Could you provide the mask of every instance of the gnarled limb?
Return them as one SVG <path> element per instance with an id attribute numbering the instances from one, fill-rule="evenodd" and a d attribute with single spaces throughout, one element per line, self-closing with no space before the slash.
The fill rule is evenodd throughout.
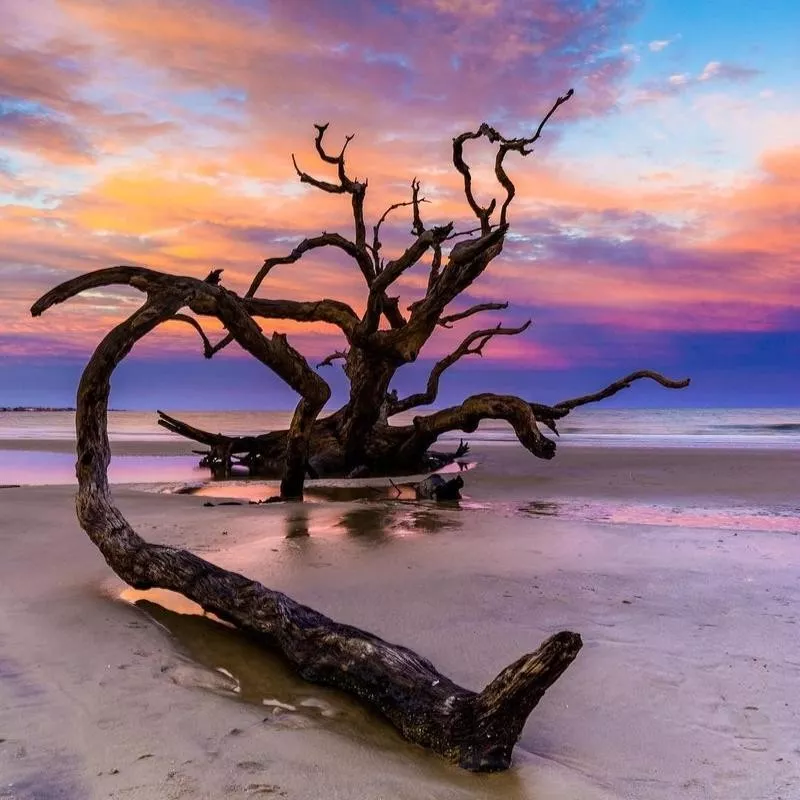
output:
<path id="1" fill-rule="evenodd" d="M 501 206 L 499 224 L 504 227 L 507 223 L 507 211 L 515 195 L 515 187 L 504 167 L 504 159 L 508 152 L 515 151 L 526 157 L 531 153 L 530 146 L 539 139 L 546 124 L 558 108 L 569 100 L 574 93 L 571 88 L 565 95 L 558 98 L 532 136 L 509 139 L 503 136 L 494 128 L 486 123 L 482 124 L 477 131 L 463 133 L 453 139 L 453 164 L 463 177 L 465 195 L 471 208 L 481 224 L 481 232 L 484 236 L 490 230 L 490 219 L 496 207 L 497 201 L 493 198 L 487 207 L 480 206 L 474 196 L 470 169 L 464 159 L 463 151 L 465 142 L 485 137 L 491 144 L 500 143 L 495 160 L 495 176 L 506 191 L 506 197 Z"/>
<path id="2" fill-rule="evenodd" d="M 573 90 L 571 89 L 563 96 L 558 97 L 551 109 L 543 119 L 532 136 L 525 138 L 507 139 L 494 131 L 495 139 L 500 141 L 501 145 L 497 153 L 495 163 L 495 174 L 499 181 L 506 191 L 507 195 L 501 207 L 499 224 L 503 225 L 507 223 L 507 211 L 515 195 L 516 188 L 504 169 L 504 158 L 509 151 L 515 151 L 526 157 L 533 151 L 528 148 L 539 139 L 546 124 L 560 106 L 567 102 L 573 95 Z"/>
<path id="3" fill-rule="evenodd" d="M 316 365 L 318 368 L 324 366 L 332 366 L 335 360 L 347 360 L 348 353 L 344 351 L 336 351 L 329 355 Z"/>
<path id="4" fill-rule="evenodd" d="M 276 333 L 270 338 L 265 337 L 238 296 L 216 284 L 187 277 L 172 276 L 139 267 L 116 267 L 79 276 L 56 287 L 36 302 L 30 311 L 36 317 L 50 307 L 90 288 L 120 283 L 134 286 L 147 294 L 147 301 L 139 313 L 151 326 L 142 335 L 157 325 L 175 317 L 183 306 L 189 306 L 195 313 L 217 316 L 240 346 L 270 368 L 301 395 L 286 437 L 284 474 L 281 483 L 281 495 L 287 499 L 302 497 L 308 442 L 316 418 L 330 396 L 330 388 L 310 367 L 304 358 L 288 344 L 286 337 Z"/>
<path id="5" fill-rule="evenodd" d="M 538 458 L 551 459 L 555 454 L 555 443 L 543 435 L 539 430 L 532 405 L 516 396 L 484 393 L 470 396 L 459 405 L 443 409 L 426 416 L 416 416 L 413 421 L 415 436 L 410 438 L 401 450 L 407 457 L 415 451 L 423 452 L 443 433 L 455 430 L 459 430 L 469 433 L 474 432 L 482 419 L 501 419 L 510 423 L 521 444 Z"/>
<path id="6" fill-rule="evenodd" d="M 500 325 L 494 328 L 475 331 L 469 334 L 454 351 L 436 363 L 430 373 L 425 392 L 413 394 L 391 403 L 388 412 L 389 416 L 403 412 L 415 407 L 434 403 L 438 393 L 439 381 L 443 372 L 464 356 L 473 354 L 482 356 L 484 347 L 494 336 L 503 335 L 513 336 L 523 332 L 532 324 L 530 320 L 517 328 L 504 328 Z"/>
<path id="7" fill-rule="evenodd" d="M 508 301 L 501 303 L 494 303 L 494 302 L 478 304 L 469 308 L 464 311 L 440 317 L 437 324 L 446 328 L 452 328 L 455 322 L 460 321 L 483 311 L 496 310 L 504 310 L 509 307 Z"/>
<path id="8" fill-rule="evenodd" d="M 282 594 L 244 576 L 223 569 L 187 551 L 144 541 L 111 502 L 107 474 L 111 454 L 106 430 L 111 373 L 138 340 L 180 310 L 186 299 L 175 293 L 152 296 L 133 315 L 113 329 L 98 346 L 85 369 L 79 385 L 76 416 L 78 493 L 76 507 L 79 523 L 119 577 L 136 589 L 162 588 L 181 593 L 211 613 L 279 649 L 304 679 L 348 691 L 377 709 L 411 741 L 430 748 L 464 768 L 477 771 L 496 771 L 509 767 L 513 748 L 531 711 L 577 655 L 582 643 L 578 634 L 564 631 L 551 637 L 537 649 L 506 668 L 479 694 L 461 687 L 437 671 L 429 661 L 410 650 L 353 627 L 336 622 Z M 34 306 L 34 313 L 40 314 L 47 303 Z"/>
<path id="9" fill-rule="evenodd" d="M 367 181 L 361 182 L 352 179 L 347 176 L 344 157 L 347 146 L 355 135 L 350 135 L 345 138 L 345 142 L 338 156 L 332 156 L 325 151 L 323 144 L 324 135 L 328 127 L 328 123 L 322 125 L 316 124 L 317 133 L 315 140 L 315 147 L 318 154 L 323 161 L 330 164 L 336 165 L 339 183 L 335 184 L 317 179 L 300 170 L 294 155 L 292 159 L 296 171 L 301 181 L 329 193 L 346 193 L 351 195 L 355 230 L 355 244 L 361 250 L 366 252 L 366 228 L 364 218 L 364 200 L 367 187 Z M 374 274 L 371 264 L 369 274 L 365 274 L 368 283 Z"/>
<path id="10" fill-rule="evenodd" d="M 568 411 L 580 406 L 597 402 L 612 396 L 622 390 L 630 387 L 633 382 L 645 378 L 655 381 L 666 388 L 679 389 L 689 386 L 690 379 L 675 380 L 667 378 L 659 373 L 648 370 L 642 370 L 630 374 L 614 382 L 600 391 L 587 395 L 559 402 L 553 408 Z"/>
<path id="11" fill-rule="evenodd" d="M 214 350 L 212 345 L 208 337 L 199 323 L 195 318 L 185 314 L 177 313 L 171 319 L 174 321 L 180 321 L 188 324 L 196 330 L 202 341 L 204 350 L 204 357 L 209 359 L 213 356 Z"/>

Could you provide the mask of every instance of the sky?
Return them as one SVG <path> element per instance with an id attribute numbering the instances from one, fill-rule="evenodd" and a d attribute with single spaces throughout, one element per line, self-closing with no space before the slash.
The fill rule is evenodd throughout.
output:
<path id="1" fill-rule="evenodd" d="M 265 258 L 288 253 L 302 238 L 327 230 L 353 235 L 348 200 L 299 185 L 290 154 L 307 172 L 327 177 L 313 150 L 314 123 L 326 123 L 332 150 L 352 134 L 347 163 L 351 175 L 369 179 L 366 207 L 370 226 L 389 204 L 408 199 L 411 178 L 422 183 L 426 222 L 471 227 L 462 187 L 451 161 L 452 137 L 488 121 L 508 136 L 530 134 L 558 95 L 575 88 L 527 159 L 511 153 L 505 162 L 517 187 L 505 250 L 450 311 L 488 300 L 510 302 L 507 312 L 477 318 L 483 324 L 534 322 L 523 336 L 494 339 L 482 358 L 463 359 L 442 381 L 441 402 L 455 402 L 476 390 L 512 392 L 545 403 L 594 390 L 627 372 L 648 367 L 694 383 L 681 393 L 637 385 L 614 402 L 632 406 L 794 406 L 800 404 L 800 88 L 800 3 L 788 0 L 417 0 L 4 0 L 0 1 L 0 405 L 72 405 L 81 368 L 105 332 L 143 302 L 139 293 L 116 288 L 89 292 L 33 320 L 29 306 L 51 286 L 87 270 L 125 263 L 199 277 L 221 267 L 225 286 L 242 292 Z M 290 390 L 233 346 L 207 362 L 191 328 L 170 322 L 137 345 L 113 383 L 112 406 L 133 408 L 289 408 L 296 402 Z M 363 308 L 363 278 L 345 258 L 318 252 L 272 272 L 259 293 L 266 298 L 335 298 Z M 312 364 L 343 345 L 340 334 L 326 325 L 269 322 L 264 330 L 282 330 Z M 454 348 L 470 329 L 470 319 L 433 337 L 416 363 L 397 373 L 400 392 L 420 389 L 431 363 Z M 498 194 L 486 148 L 468 149 L 483 201 Z M 383 236 L 387 257 L 410 242 L 410 220 L 399 210 Z M 404 306 L 419 297 L 427 277 L 422 267 L 407 273 L 398 285 Z M 325 368 L 339 403 L 346 388 L 339 367 Z"/>

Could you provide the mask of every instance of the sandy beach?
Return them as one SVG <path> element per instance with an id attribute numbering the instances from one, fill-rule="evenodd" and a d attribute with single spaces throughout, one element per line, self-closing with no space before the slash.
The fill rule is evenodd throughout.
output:
<path id="1" fill-rule="evenodd" d="M 459 508 L 390 501 L 316 502 L 283 506 L 203 506 L 208 497 L 158 494 L 121 486 L 114 493 L 122 511 L 147 539 L 186 547 L 345 621 L 414 648 L 465 687 L 480 688 L 504 666 L 559 629 L 577 630 L 586 643 L 577 660 L 534 711 L 519 743 L 513 768 L 502 775 L 472 776 L 403 741 L 388 724 L 349 697 L 302 682 L 273 654 L 265 653 L 236 633 L 163 596 L 144 597 L 125 591 L 75 522 L 71 486 L 4 488 L 0 493 L 0 798 L 202 798 L 271 796 L 297 798 L 640 798 L 644 800 L 790 798 L 800 794 L 800 756 L 795 739 L 800 720 L 794 697 L 800 662 L 795 609 L 798 603 L 796 481 L 800 459 L 794 452 L 672 449 L 660 451 L 564 447 L 552 463 L 537 462 L 518 448 L 486 448 L 475 453 L 482 465 L 467 474 L 467 498 Z"/>

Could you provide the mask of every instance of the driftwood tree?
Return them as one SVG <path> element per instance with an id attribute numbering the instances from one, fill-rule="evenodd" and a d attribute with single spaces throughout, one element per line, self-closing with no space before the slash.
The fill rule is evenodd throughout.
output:
<path id="1" fill-rule="evenodd" d="M 245 437 L 230 437 L 201 430 L 160 411 L 160 425 L 210 447 L 205 462 L 221 477 L 227 476 L 234 456 L 256 476 L 284 475 L 284 490 L 296 494 L 303 480 L 289 475 L 303 461 L 310 476 L 401 474 L 435 468 L 456 454 L 434 454 L 429 449 L 444 432 L 455 431 L 473 432 L 483 418 L 508 420 L 522 444 L 538 458 L 551 458 L 556 450 L 553 441 L 542 434 L 539 425 L 557 433 L 557 421 L 579 406 L 606 398 L 644 376 L 674 389 L 687 385 L 648 371 L 633 373 L 598 393 L 548 406 L 512 396 L 484 393 L 473 395 L 459 405 L 415 417 L 410 425 L 388 425 L 391 416 L 436 402 L 441 374 L 466 355 L 480 354 L 494 337 L 519 335 L 528 329 L 530 321 L 516 327 L 492 326 L 470 332 L 456 349 L 433 366 L 424 391 L 400 398 L 390 387 L 397 370 L 415 360 L 438 327 L 449 328 L 480 313 L 505 309 L 508 302 L 481 303 L 456 313 L 444 313 L 501 252 L 509 225 L 508 214 L 516 189 L 505 167 L 508 154 L 529 155 L 551 116 L 573 95 L 571 90 L 557 100 L 535 131 L 528 137 L 508 138 L 487 124 L 453 138 L 452 163 L 462 177 L 466 200 L 478 227 L 458 232 L 452 223 L 428 226 L 423 220 L 419 181 L 411 181 L 411 199 L 391 205 L 377 220 L 369 235 L 364 210 L 367 183 L 350 177 L 344 159 L 351 135 L 337 154 L 331 154 L 324 143 L 328 125 L 316 125 L 315 149 L 322 162 L 335 168 L 335 181 L 318 178 L 302 170 L 293 155 L 293 162 L 300 181 L 324 192 L 349 197 L 355 229 L 351 237 L 328 232 L 303 240 L 288 255 L 267 258 L 242 298 L 226 292 L 228 308 L 225 325 L 234 313 L 265 319 L 329 323 L 341 329 L 348 347 L 325 358 L 318 368 L 341 360 L 350 386 L 348 402 L 325 419 L 316 420 L 316 413 L 329 397 L 329 387 L 282 337 L 273 334 L 270 355 L 258 355 L 303 397 L 290 430 Z M 307 253 L 329 247 L 346 254 L 364 278 L 366 298 L 361 315 L 345 303 L 330 299 L 303 302 L 259 298 L 255 295 L 274 268 L 297 262 Z M 494 173 L 505 195 L 484 207 L 477 201 L 470 167 L 465 158 L 465 144 L 482 139 L 496 147 Z M 411 208 L 413 242 L 389 261 L 384 258 L 380 232 L 389 215 L 401 208 Z M 391 290 L 400 277 L 415 267 L 428 269 L 426 293 L 403 312 Z M 195 318 L 177 315 L 197 329 L 203 341 L 205 357 L 210 358 L 237 338 L 235 330 L 213 345 Z M 83 279 L 93 284 L 133 281 L 132 271 L 118 271 Z M 190 306 L 197 314 L 214 313 L 208 301 Z"/>
<path id="2" fill-rule="evenodd" d="M 478 393 L 457 406 L 414 418 L 412 425 L 388 426 L 390 416 L 435 401 L 441 374 L 461 357 L 480 352 L 494 336 L 519 334 L 527 328 L 490 327 L 470 333 L 458 348 L 434 367 L 425 392 L 400 399 L 389 388 L 396 369 L 415 360 L 437 326 L 447 327 L 484 311 L 505 308 L 506 304 L 486 303 L 447 315 L 445 308 L 471 285 L 501 251 L 508 226 L 507 213 L 516 190 L 504 167 L 508 152 L 528 155 L 553 112 L 571 96 L 571 92 L 558 100 L 531 137 L 508 139 L 486 124 L 453 139 L 453 164 L 463 177 L 466 199 L 480 226 L 473 232 L 456 233 L 453 224 L 428 227 L 422 221 L 419 183 L 413 181 L 411 200 L 391 206 L 376 223 L 368 240 L 364 215 L 365 184 L 349 178 L 345 166 L 345 148 L 331 156 L 322 145 L 327 126 L 317 126 L 316 149 L 322 160 L 336 168 L 337 183 L 316 179 L 296 167 L 301 180 L 323 191 L 350 195 L 355 223 L 354 238 L 328 233 L 303 241 L 288 256 L 268 259 L 243 297 L 223 287 L 217 269 L 204 280 L 161 273 L 140 267 L 120 266 L 89 273 L 63 283 L 39 299 L 31 309 L 34 316 L 86 290 L 117 284 L 132 286 L 147 295 L 143 305 L 102 339 L 82 375 L 77 398 L 77 513 L 81 525 L 112 568 L 125 582 L 138 589 L 158 587 L 182 593 L 209 611 L 279 649 L 305 679 L 349 691 L 382 712 L 409 740 L 430 748 L 469 770 L 488 771 L 505 769 L 529 713 L 577 655 L 582 643 L 578 634 L 564 631 L 549 638 L 534 652 L 509 665 L 479 694 L 458 686 L 413 652 L 331 619 L 248 578 L 224 570 L 184 550 L 149 543 L 138 536 L 111 501 L 107 476 L 110 453 L 107 432 L 107 412 L 112 372 L 137 341 L 168 320 L 182 320 L 199 331 L 208 358 L 233 341 L 285 380 L 300 396 L 289 430 L 240 439 L 214 436 L 162 415 L 162 424 L 212 446 L 217 457 L 245 454 L 253 472 L 280 471 L 283 498 L 301 498 L 306 473 L 396 472 L 417 469 L 428 462 L 427 450 L 441 434 L 453 430 L 473 431 L 483 418 L 508 420 L 523 445 L 538 457 L 551 458 L 555 445 L 539 431 L 540 424 L 556 432 L 556 422 L 576 407 L 610 396 L 645 376 L 674 389 L 684 385 L 651 372 L 636 372 L 597 393 L 547 407 L 511 396 Z M 338 248 L 355 261 L 367 285 L 366 306 L 361 316 L 345 303 L 327 299 L 306 302 L 264 299 L 255 295 L 272 268 L 298 261 L 306 252 L 325 247 Z M 342 357 L 351 388 L 347 405 L 322 421 L 317 418 L 331 394 L 327 384 L 281 334 L 265 335 L 254 318 L 329 322 L 341 328 L 349 349 L 324 361 Z M 506 195 L 499 206 L 493 199 L 486 208 L 477 203 L 463 150 L 466 142 L 483 138 L 496 145 L 495 174 Z M 382 260 L 380 230 L 388 215 L 402 205 L 412 208 L 414 242 L 393 260 Z M 426 293 L 403 314 L 390 292 L 397 279 L 428 255 L 432 255 Z M 216 317 L 229 332 L 217 345 L 210 342 L 197 318 Z M 477 238 L 459 241 L 444 255 L 454 238 L 474 232 Z"/>
<path id="3" fill-rule="evenodd" d="M 467 203 L 478 224 L 476 228 L 457 232 L 453 223 L 429 226 L 423 222 L 419 181 L 411 181 L 411 199 L 391 205 L 378 219 L 368 237 L 364 206 L 367 183 L 350 178 L 344 159 L 351 135 L 335 156 L 325 148 L 326 125 L 316 125 L 315 149 L 321 160 L 335 169 L 335 182 L 311 176 L 293 160 L 300 181 L 327 193 L 349 196 L 355 229 L 352 238 L 329 232 L 302 241 L 287 255 L 267 259 L 242 297 L 220 285 L 220 270 L 214 270 L 204 281 L 160 273 L 139 267 L 121 266 L 89 273 L 60 285 L 42 299 L 44 308 L 87 289 L 123 283 L 144 291 L 157 321 L 180 320 L 197 329 L 208 359 L 234 341 L 276 373 L 301 396 L 289 429 L 244 437 L 230 437 L 201 430 L 160 412 L 160 425 L 210 447 L 205 460 L 220 477 L 229 474 L 234 456 L 255 475 L 282 477 L 281 497 L 301 498 L 305 476 L 395 475 L 432 469 L 461 453 L 435 454 L 429 449 L 443 433 L 454 431 L 474 432 L 482 419 L 505 419 L 513 428 L 520 442 L 537 457 L 548 459 L 554 455 L 555 443 L 541 432 L 540 425 L 557 434 L 557 422 L 575 408 L 611 396 L 640 378 L 649 378 L 669 388 L 683 388 L 689 381 L 672 381 L 652 371 L 637 371 L 596 393 L 547 406 L 514 396 L 485 393 L 472 395 L 458 405 L 415 417 L 410 425 L 389 425 L 390 417 L 436 402 L 441 374 L 466 355 L 480 354 L 494 337 L 521 335 L 531 322 L 516 327 L 492 326 L 470 332 L 456 349 L 433 366 L 425 391 L 400 398 L 390 386 L 400 367 L 414 361 L 438 327 L 449 328 L 480 313 L 505 309 L 508 303 L 482 303 L 452 314 L 445 311 L 468 288 L 500 253 L 509 227 L 508 214 L 516 189 L 505 168 L 508 154 L 529 155 L 553 113 L 573 95 L 571 90 L 559 98 L 530 137 L 508 138 L 487 124 L 453 138 L 452 162 L 462 177 Z M 256 295 L 270 272 L 278 266 L 297 263 L 306 253 L 330 247 L 349 257 L 364 277 L 366 296 L 363 313 L 359 314 L 348 304 L 332 299 L 305 301 L 266 299 Z M 282 334 L 265 337 L 255 319 L 329 323 L 339 328 L 347 342 L 347 349 L 328 356 L 318 367 L 342 359 L 350 387 L 348 403 L 324 419 L 317 417 L 331 395 L 329 386 Z M 470 169 L 463 153 L 466 143 L 483 139 L 496 148 L 493 171 L 505 195 L 483 207 L 477 201 Z M 391 213 L 405 206 L 411 209 L 413 240 L 404 251 L 388 261 L 382 257 L 381 228 Z M 391 292 L 397 280 L 415 266 L 428 268 L 426 292 L 403 313 Z M 218 317 L 229 333 L 213 345 L 198 320 L 204 316 Z M 182 313 L 188 307 L 195 316 Z"/>
<path id="4" fill-rule="evenodd" d="M 147 302 L 103 339 L 85 369 L 78 388 L 76 421 L 78 490 L 76 506 L 80 524 L 114 571 L 135 589 L 162 588 L 179 592 L 215 615 L 258 637 L 265 645 L 278 648 L 306 680 L 351 692 L 384 714 L 408 740 L 434 750 L 465 769 L 492 772 L 508 768 L 514 746 L 529 715 L 549 687 L 573 661 L 581 647 L 581 637 L 568 631 L 557 633 L 544 642 L 537 651 L 514 662 L 478 693 L 462 688 L 437 671 L 430 662 L 411 651 L 350 626 L 337 623 L 322 614 L 241 575 L 224 570 L 187 551 L 147 542 L 138 536 L 111 501 L 107 473 L 110 456 L 107 421 L 111 374 L 137 341 L 187 305 L 198 313 L 219 315 L 237 342 L 304 392 L 288 435 L 286 493 L 301 490 L 308 430 L 328 395 L 325 385 L 281 337 L 264 338 L 241 300 L 213 283 L 163 275 L 132 268 L 117 268 L 70 281 L 41 298 L 31 309 L 34 316 L 83 289 L 112 282 L 128 283 L 147 293 Z"/>

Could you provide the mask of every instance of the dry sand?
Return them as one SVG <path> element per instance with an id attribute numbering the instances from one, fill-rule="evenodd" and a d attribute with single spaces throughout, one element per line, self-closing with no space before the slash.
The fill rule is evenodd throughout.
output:
<path id="1" fill-rule="evenodd" d="M 568 458 L 523 470 L 517 450 L 505 448 L 467 478 L 472 500 L 460 509 L 391 502 L 321 503 L 296 506 L 203 506 L 204 498 L 116 490 L 118 504 L 143 537 L 186 547 L 283 591 L 333 616 L 414 648 L 461 684 L 478 689 L 506 665 L 559 628 L 581 632 L 585 649 L 530 717 L 510 772 L 492 776 L 472 776 L 403 741 L 388 724 L 345 696 L 296 680 L 280 660 L 209 620 L 118 600 L 122 588 L 76 523 L 69 486 L 0 490 L 0 798 L 315 798 L 529 798 L 533 800 L 591 800 L 595 798 L 789 800 L 800 796 L 800 715 L 796 702 L 800 644 L 796 631 L 798 596 L 797 537 L 788 532 L 583 522 L 529 506 L 538 497 L 604 498 L 717 507 L 793 502 L 797 459 L 790 454 L 764 454 L 726 453 L 642 458 L 590 453 L 585 461 Z"/>

